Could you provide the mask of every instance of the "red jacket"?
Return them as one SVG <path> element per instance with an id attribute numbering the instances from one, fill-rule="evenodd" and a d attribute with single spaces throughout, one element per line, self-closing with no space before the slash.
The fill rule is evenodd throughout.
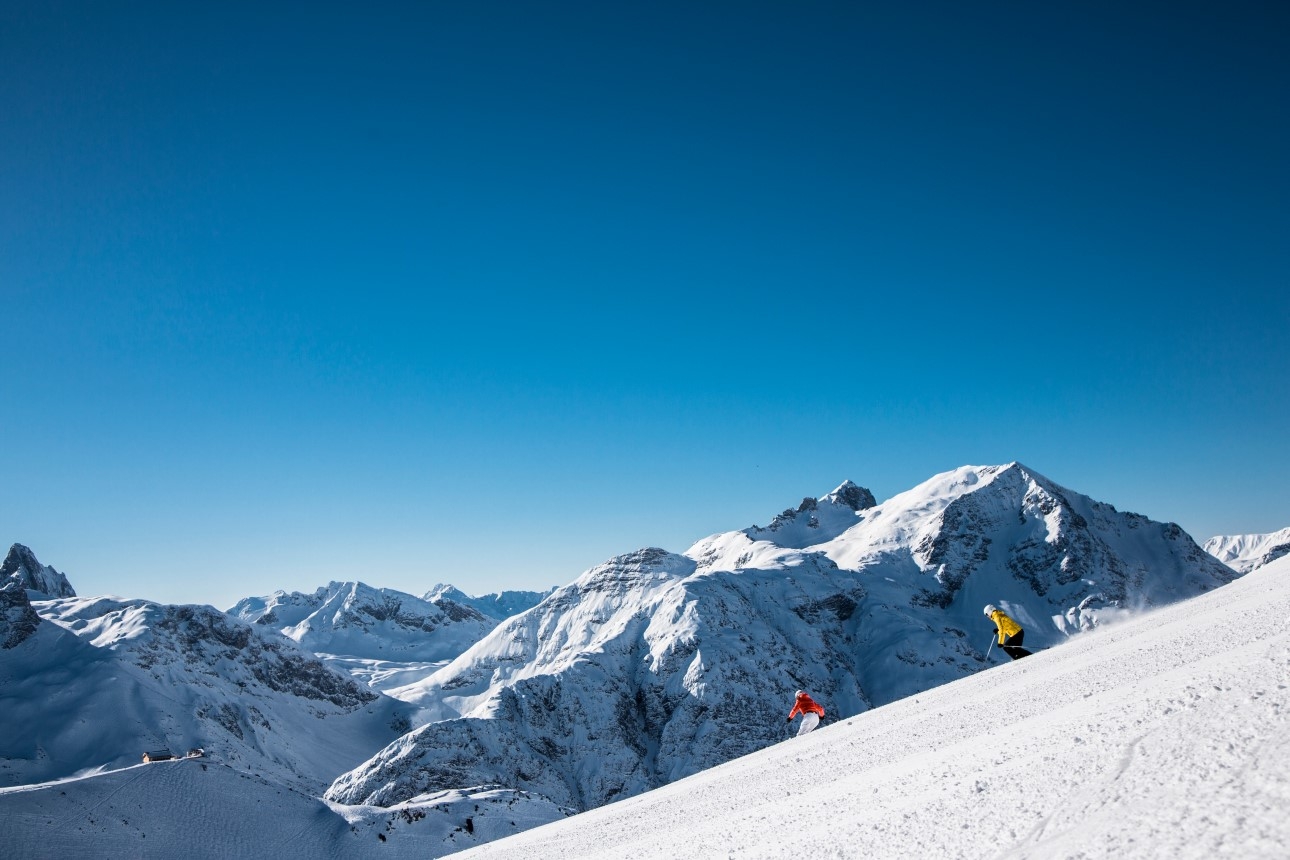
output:
<path id="1" fill-rule="evenodd" d="M 808 695 L 804 693 L 796 698 L 795 704 L 789 715 L 789 720 L 799 714 L 814 713 L 823 718 L 825 714 L 824 709 Z"/>

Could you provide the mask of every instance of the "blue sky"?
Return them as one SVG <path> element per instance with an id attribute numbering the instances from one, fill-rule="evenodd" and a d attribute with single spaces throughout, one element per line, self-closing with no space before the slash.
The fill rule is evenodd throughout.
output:
<path id="1" fill-rule="evenodd" d="M 3 324 L 0 538 L 26 543 L 86 592 L 228 606 L 241 596 L 353 578 L 419 593 L 441 580 L 474 592 L 559 585 L 607 557 L 651 544 L 679 551 L 710 533 L 750 525 L 850 477 L 883 499 L 953 466 L 1020 461 L 1070 488 L 1205 537 L 1290 526 L 1285 438 L 1290 412 L 1290 124 L 1286 110 L 1290 8 L 1280 4 L 1050 4 L 470 3 L 273 5 L 5 3 L 0 18 L 0 320 Z"/>

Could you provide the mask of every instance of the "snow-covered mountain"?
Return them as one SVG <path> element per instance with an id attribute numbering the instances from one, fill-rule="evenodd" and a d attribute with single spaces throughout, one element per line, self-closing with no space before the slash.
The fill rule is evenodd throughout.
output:
<path id="1" fill-rule="evenodd" d="M 1230 582 L 1237 574 L 1204 552 L 1176 525 L 1158 523 L 1079 495 L 1017 464 L 952 470 L 877 506 L 868 492 L 851 484 L 781 514 L 771 525 L 710 536 L 679 555 L 660 549 L 639 550 L 594 567 L 526 613 L 507 620 L 468 651 L 423 681 L 392 693 L 439 718 L 390 744 L 364 765 L 337 779 L 326 795 L 333 802 L 391 804 L 428 792 L 489 783 L 529 791 L 564 806 L 588 809 L 649 790 L 781 741 L 794 688 L 806 688 L 826 705 L 829 720 L 844 719 L 984 669 L 993 628 L 980 612 L 986 601 L 1003 606 L 1026 627 L 1027 646 L 1049 647 L 1105 621 L 1193 596 Z"/>
<path id="2" fill-rule="evenodd" d="M 777 515 L 767 527 L 753 526 L 740 532 L 752 541 L 765 541 L 784 548 L 803 548 L 823 543 L 839 535 L 856 524 L 858 513 L 876 505 L 876 500 L 870 491 L 848 480 L 832 492 L 818 499 L 805 497 L 796 509 L 790 508 Z"/>
<path id="3" fill-rule="evenodd" d="M 1247 573 L 1257 568 L 1290 554 L 1290 527 L 1268 534 L 1216 536 L 1205 542 L 1204 549 L 1225 564 L 1241 573 Z"/>
<path id="4" fill-rule="evenodd" d="M 424 595 L 422 599 L 434 603 L 446 599 L 462 605 L 470 606 L 486 616 L 496 621 L 500 621 L 528 610 L 539 603 L 555 590 L 554 588 L 541 592 L 536 591 L 508 590 L 476 597 L 467 594 L 454 586 L 446 584 L 437 584 Z"/>
<path id="5" fill-rule="evenodd" d="M 0 711 L 5 731 L 0 732 L 0 785 L 26 784 L 135 763 L 147 749 L 204 747 L 225 762 L 269 776 L 278 783 L 316 792 L 409 726 L 409 708 L 334 671 L 275 632 L 259 629 L 205 606 L 174 606 L 108 597 L 28 601 L 27 592 L 10 583 L 2 592 L 3 619 L 0 623 Z"/>
<path id="6" fill-rule="evenodd" d="M 0 587 L 9 582 L 14 582 L 29 592 L 32 599 L 45 599 L 77 596 L 66 576 L 52 567 L 41 564 L 29 548 L 21 544 L 15 543 L 11 547 L 0 569 Z"/>
<path id="7" fill-rule="evenodd" d="M 7 650 L 18 646 L 34 635 L 42 620 L 32 607 L 28 591 L 15 581 L 5 581 L 0 586 L 0 649 Z"/>
<path id="8" fill-rule="evenodd" d="M 468 604 L 443 595 L 431 600 L 385 588 L 375 588 L 360 582 L 332 582 L 311 594 L 278 591 L 266 597 L 243 598 L 228 613 L 241 620 L 274 628 L 309 651 L 372 660 L 419 661 L 432 662 L 453 659 L 495 627 L 497 621 Z"/>
<path id="9" fill-rule="evenodd" d="M 1284 557 L 1244 578 L 1196 598 L 1083 635 L 1044 653 L 890 704 L 648 793 L 461 854 L 498 860 L 558 857 L 567 860 L 672 860 L 677 857 L 836 858 L 909 857 L 1127 860 L 1236 858 L 1270 860 L 1290 857 L 1290 815 L 1286 814 L 1290 769 L 1290 557 Z"/>
<path id="10" fill-rule="evenodd" d="M 1166 608 L 1091 629 L 1021 663 L 1009 663 L 856 715 L 830 719 L 810 737 L 789 740 L 660 788 L 571 818 L 541 796 L 495 785 L 430 793 L 384 807 L 325 803 L 266 774 L 251 759 L 233 763 L 210 757 L 81 774 L 42 784 L 0 788 L 0 857 L 97 856 L 231 858 L 439 857 L 517 832 L 461 856 L 594 858 L 763 857 L 980 856 L 1126 858 L 1285 857 L 1290 850 L 1290 819 L 1283 813 L 1290 769 L 1286 715 L 1290 710 L 1290 558 L 1282 558 L 1230 584 Z M 597 568 L 601 589 L 580 592 L 607 609 L 612 579 L 660 589 L 689 566 L 663 551 Z M 593 708 L 568 677 L 556 700 Z M 602 673 L 613 652 L 609 648 L 572 658 L 571 668 L 598 659 Z M 48 618 L 35 624 L 41 636 L 63 629 Z M 554 638 L 577 632 L 566 624 L 542 634 Z M 480 748 L 457 748 L 459 768 Z M 787 700 L 772 715 L 781 729 Z M 592 747 L 600 740 L 584 733 L 578 742 Z M 3 702 L 6 731 L 15 724 Z M 11 652 L 37 641 L 33 632 Z"/>

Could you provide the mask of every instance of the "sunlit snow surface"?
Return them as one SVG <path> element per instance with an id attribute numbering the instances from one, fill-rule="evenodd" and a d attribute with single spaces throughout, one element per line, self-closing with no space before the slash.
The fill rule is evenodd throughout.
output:
<path id="1" fill-rule="evenodd" d="M 1082 636 L 1046 652 L 922 693 L 645 794 L 467 852 L 464 858 L 887 857 L 1277 857 L 1290 856 L 1290 558 L 1284 558 L 1209 594 Z"/>

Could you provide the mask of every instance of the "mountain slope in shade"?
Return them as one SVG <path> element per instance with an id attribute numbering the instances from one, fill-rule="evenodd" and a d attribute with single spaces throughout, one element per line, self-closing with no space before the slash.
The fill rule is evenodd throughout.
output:
<path id="1" fill-rule="evenodd" d="M 360 582 L 333 582 L 311 594 L 279 591 L 267 597 L 250 597 L 242 600 L 228 611 L 235 618 L 276 629 L 308 651 L 371 660 L 416 661 L 434 662 L 451 659 L 482 638 L 497 622 L 471 606 L 443 596 L 431 601 L 391 589 L 375 588 Z"/>
<path id="2" fill-rule="evenodd" d="M 14 582 L 31 593 L 32 599 L 44 599 L 68 597 L 75 597 L 76 593 L 70 584 L 66 576 L 52 567 L 41 564 L 30 549 L 24 545 L 15 543 L 11 547 L 4 561 L 0 566 L 0 588 L 7 582 Z"/>
<path id="3" fill-rule="evenodd" d="M 828 709 L 828 720 L 849 717 L 983 669 L 992 628 L 980 612 L 986 601 L 1002 605 L 1027 627 L 1027 645 L 1050 647 L 1107 619 L 1193 596 L 1229 582 L 1236 574 L 1204 552 L 1177 526 L 1126 513 L 1067 490 L 1019 464 L 954 469 L 878 506 L 847 487 L 781 515 L 771 526 L 713 535 L 681 555 L 654 548 L 631 553 L 594 568 L 522 615 L 509 619 L 461 656 L 422 682 L 392 692 L 440 720 L 410 733 L 334 783 L 326 796 L 335 802 L 391 804 L 430 790 L 494 783 L 542 794 L 558 804 L 586 810 L 669 783 L 783 740 L 793 689 L 809 689 Z"/>
<path id="4" fill-rule="evenodd" d="M 1059 648 L 913 696 L 670 785 L 461 855 L 502 860 L 553 856 L 570 860 L 671 860 L 676 857 L 971 857 L 1208 860 L 1213 857 L 1282 858 L 1290 855 L 1290 817 L 1284 813 L 1290 780 L 1290 627 L 1290 561 L 1289 556 L 1205 595 L 1073 639 Z"/>
<path id="5" fill-rule="evenodd" d="M 1241 573 L 1247 573 L 1280 558 L 1290 554 L 1290 526 L 1276 532 L 1265 534 L 1218 536 L 1209 539 L 1204 545 L 1204 549 L 1225 564 Z"/>
<path id="6" fill-rule="evenodd" d="M 392 808 L 337 806 L 209 757 L 131 766 L 121 770 L 0 791 L 0 856 L 7 858 L 67 857 L 176 858 L 315 860 L 322 858 L 434 858 L 562 818 L 567 814 L 536 797 L 490 788 L 421 797 Z"/>
<path id="7" fill-rule="evenodd" d="M 104 597 L 38 601 L 32 604 L 41 621 L 14 646 L 0 650 L 0 707 L 6 730 L 0 734 L 0 785 L 26 784 L 139 762 L 143 750 L 167 748 L 178 753 L 195 746 L 218 751 L 224 760 L 272 777 L 277 781 L 315 792 L 408 726 L 408 708 L 336 673 L 280 635 L 234 620 L 208 606 L 174 606 Z"/>

